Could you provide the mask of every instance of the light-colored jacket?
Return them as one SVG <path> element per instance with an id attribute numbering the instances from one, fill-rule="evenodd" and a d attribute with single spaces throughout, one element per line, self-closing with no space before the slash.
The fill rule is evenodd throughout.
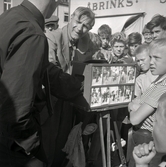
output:
<path id="1" fill-rule="evenodd" d="M 71 64 L 71 59 L 72 53 L 70 53 L 70 48 L 69 50 L 70 45 L 68 33 L 68 25 L 67 25 L 62 28 L 63 29 L 58 29 L 54 31 L 54 36 L 57 49 L 57 51 L 55 51 L 57 60 L 60 64 L 64 72 L 68 72 Z M 93 53 L 92 46 L 93 45 L 90 39 L 89 34 L 86 34 L 85 36 L 80 39 L 79 39 L 76 50 L 75 51 L 75 55 L 73 61 L 76 61 L 83 62 L 87 60 L 91 60 L 92 58 Z"/>

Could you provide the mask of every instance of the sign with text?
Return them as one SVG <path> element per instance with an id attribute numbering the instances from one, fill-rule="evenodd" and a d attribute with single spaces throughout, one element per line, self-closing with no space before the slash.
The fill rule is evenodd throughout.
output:
<path id="1" fill-rule="evenodd" d="M 122 25 L 127 19 L 133 15 L 140 13 L 145 13 L 145 15 L 144 19 L 141 24 L 145 24 L 156 14 L 166 15 L 165 10 L 166 12 L 166 0 L 71 0 L 70 5 L 70 16 L 76 8 L 80 6 L 90 7 L 95 14 L 96 18 L 97 22 L 95 24 L 94 29 L 91 30 L 95 33 L 99 25 L 98 21 L 101 24 L 107 24 L 112 26 L 113 32 L 116 32 L 120 30 L 123 25 Z M 108 20 L 111 18 L 115 18 L 115 22 L 114 19 Z M 116 28 L 117 26 L 121 26 L 120 28 Z M 98 18 L 100 21 L 97 20 Z"/>

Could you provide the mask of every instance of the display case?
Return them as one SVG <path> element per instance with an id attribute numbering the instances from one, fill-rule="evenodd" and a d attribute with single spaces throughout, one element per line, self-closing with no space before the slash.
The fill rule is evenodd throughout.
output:
<path id="1" fill-rule="evenodd" d="M 72 75 L 74 75 L 82 80 L 84 80 L 84 96 L 88 102 L 93 112 L 94 111 L 103 111 L 105 110 L 118 108 L 127 107 L 128 103 L 133 99 L 134 95 L 135 82 L 136 74 L 136 66 L 133 62 L 133 64 L 116 64 L 94 63 L 84 63 L 74 62 L 73 65 Z"/>

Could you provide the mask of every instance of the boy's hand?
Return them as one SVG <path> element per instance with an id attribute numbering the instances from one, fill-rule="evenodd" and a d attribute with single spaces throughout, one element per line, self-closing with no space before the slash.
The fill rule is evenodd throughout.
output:
<path id="1" fill-rule="evenodd" d="M 153 157 L 155 156 L 156 152 L 154 145 L 154 142 L 152 141 L 150 142 L 148 143 L 150 144 L 146 144 L 146 143 L 138 145 L 139 146 L 134 147 L 133 153 L 134 161 L 135 159 L 136 166 L 146 166 L 147 164 L 147 167 Z"/>
<path id="2" fill-rule="evenodd" d="M 135 111 L 141 106 L 140 103 L 140 99 L 141 98 L 137 97 L 131 101 L 128 106 L 128 111 L 130 112 Z"/>

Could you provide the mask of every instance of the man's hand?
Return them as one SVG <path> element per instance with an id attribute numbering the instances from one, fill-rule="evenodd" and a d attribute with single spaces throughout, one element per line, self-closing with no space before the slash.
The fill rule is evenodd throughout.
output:
<path id="1" fill-rule="evenodd" d="M 141 144 L 135 147 L 134 146 L 133 155 L 136 165 L 136 167 L 142 166 L 146 166 L 148 167 L 148 165 L 153 157 L 155 156 L 156 152 L 154 145 L 154 142 L 152 141 L 150 142 L 148 143 L 150 144 L 143 143 L 145 144 Z"/>

